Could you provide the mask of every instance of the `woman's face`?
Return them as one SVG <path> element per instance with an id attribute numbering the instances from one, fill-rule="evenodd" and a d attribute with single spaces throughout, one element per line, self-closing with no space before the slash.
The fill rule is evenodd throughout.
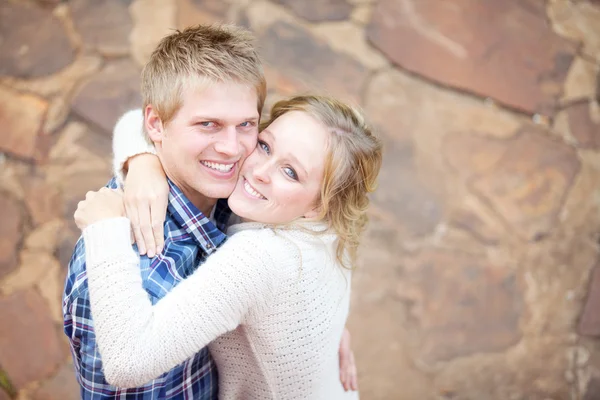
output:
<path id="1" fill-rule="evenodd" d="M 318 214 L 317 201 L 321 189 L 327 152 L 328 132 L 324 126 L 306 113 L 299 111 L 290 111 L 278 118 L 259 134 L 257 147 L 247 158 L 242 166 L 237 184 L 229 200 L 229 205 L 234 213 L 246 220 L 272 224 L 281 224 L 290 222 L 301 217 L 312 218 Z"/>

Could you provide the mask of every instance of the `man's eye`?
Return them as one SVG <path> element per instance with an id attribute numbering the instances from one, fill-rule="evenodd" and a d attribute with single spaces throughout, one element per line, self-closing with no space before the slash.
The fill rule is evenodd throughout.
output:
<path id="1" fill-rule="evenodd" d="M 296 173 L 292 168 L 288 167 L 286 167 L 285 169 L 284 167 L 284 172 L 291 178 L 295 180 L 298 180 L 298 177 Z"/>
<path id="2" fill-rule="evenodd" d="M 240 126 L 245 127 L 251 127 L 255 125 L 253 121 L 245 121 L 247 122 L 243 122 Z"/>
<path id="3" fill-rule="evenodd" d="M 268 154 L 270 153 L 270 149 L 268 145 L 264 142 L 259 140 L 257 143 L 260 148 Z"/>
<path id="4" fill-rule="evenodd" d="M 204 127 L 214 127 L 216 124 L 214 122 L 210 121 L 203 121 L 198 124 Z"/>

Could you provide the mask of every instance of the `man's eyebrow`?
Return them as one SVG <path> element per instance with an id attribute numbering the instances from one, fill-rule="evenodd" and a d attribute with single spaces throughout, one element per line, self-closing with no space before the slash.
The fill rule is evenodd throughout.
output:
<path id="1" fill-rule="evenodd" d="M 220 122 L 226 122 L 223 118 L 205 115 L 195 115 L 190 118 L 193 120 L 204 120 Z M 250 117 L 236 118 L 236 120 L 243 121 L 249 121 L 256 122 L 260 119 L 259 118 L 258 116 L 248 116 Z"/>

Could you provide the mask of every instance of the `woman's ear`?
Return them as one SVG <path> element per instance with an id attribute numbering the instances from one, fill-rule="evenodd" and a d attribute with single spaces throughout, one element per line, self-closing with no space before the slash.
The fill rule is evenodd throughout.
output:
<path id="1" fill-rule="evenodd" d="M 155 143 L 161 143 L 164 136 L 164 127 L 162 122 L 152 105 L 147 105 L 144 111 L 144 121 L 145 127 L 149 137 Z"/>

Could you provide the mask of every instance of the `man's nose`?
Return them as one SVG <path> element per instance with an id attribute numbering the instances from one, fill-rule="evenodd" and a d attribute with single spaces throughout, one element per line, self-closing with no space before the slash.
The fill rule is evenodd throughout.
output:
<path id="1" fill-rule="evenodd" d="M 219 140 L 215 145 L 215 150 L 220 153 L 228 157 L 234 158 L 239 156 L 240 152 L 240 145 L 239 140 L 238 133 L 235 127 L 228 127 L 222 131 L 221 131 Z"/>

